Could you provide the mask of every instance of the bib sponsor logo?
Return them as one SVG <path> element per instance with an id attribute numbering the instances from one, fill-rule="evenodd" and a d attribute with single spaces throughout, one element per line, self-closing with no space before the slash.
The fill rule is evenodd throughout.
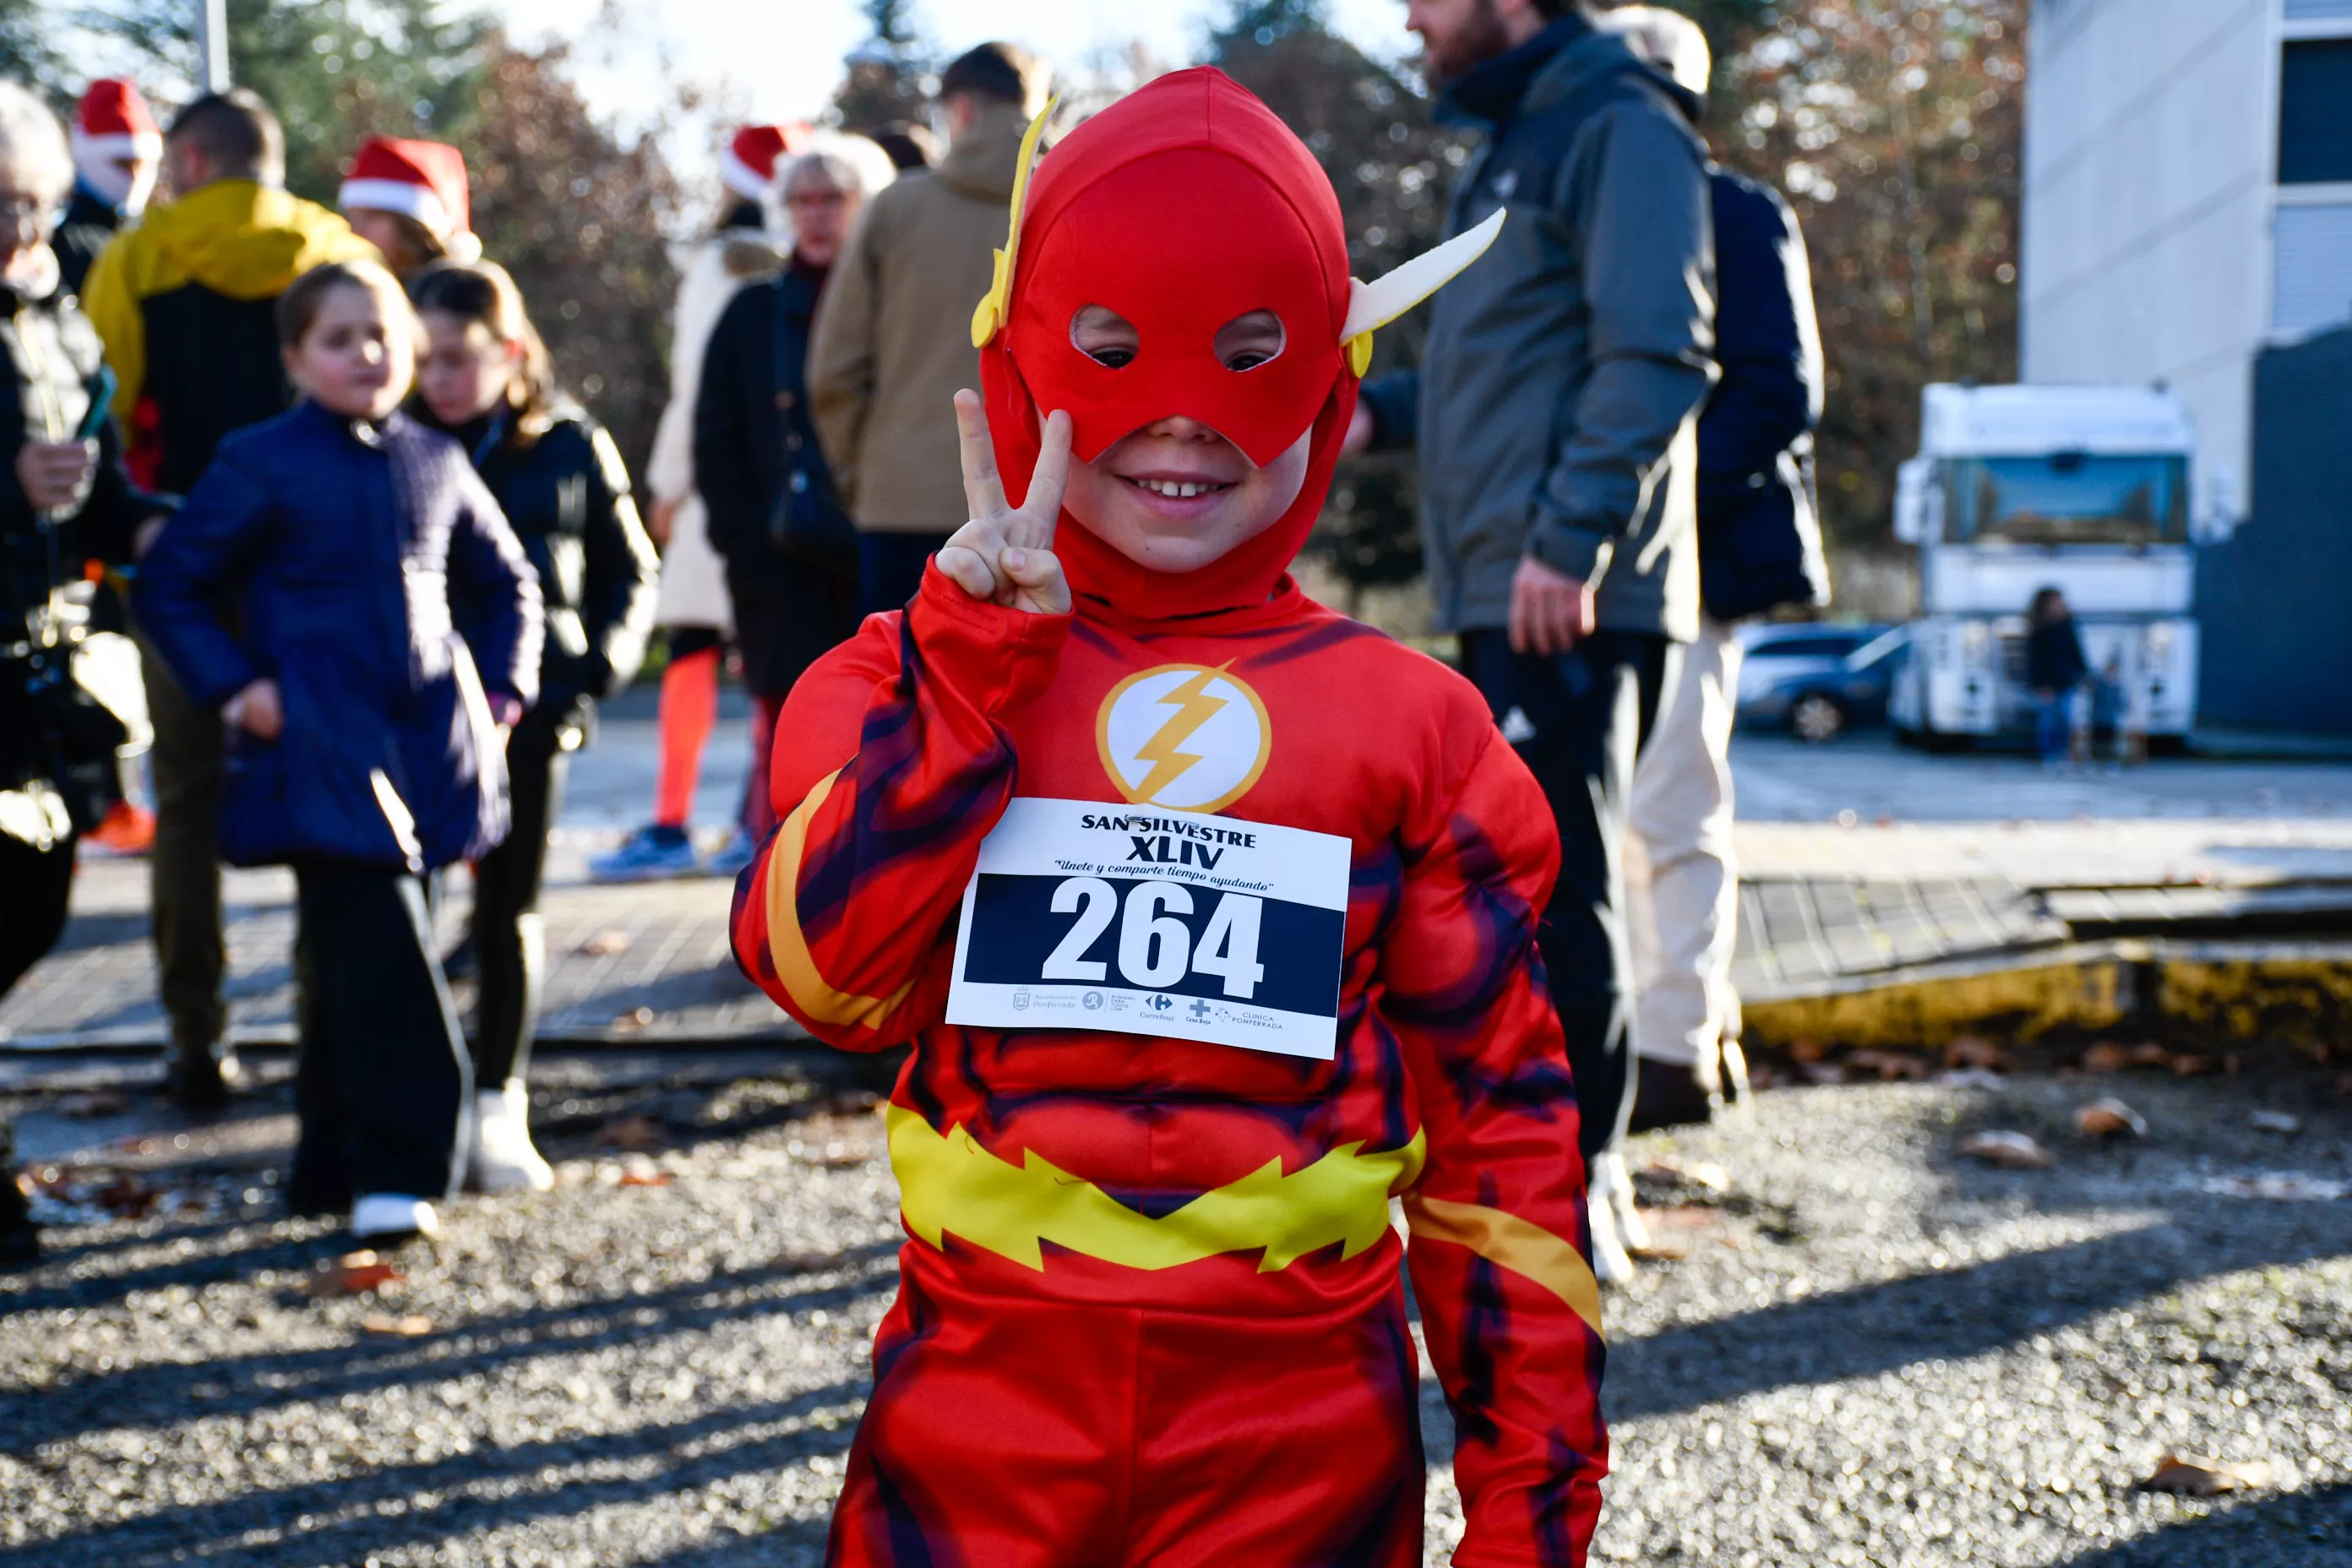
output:
<path id="1" fill-rule="evenodd" d="M 1263 702 L 1249 686 L 1224 668 L 1181 664 L 1159 667 L 1128 678 L 1110 691 L 1100 707 L 1097 723 L 1098 750 L 1108 775 L 1128 803 L 1192 812 L 1215 812 L 1239 799 L 1257 782 L 1272 754 L 1271 726 Z"/>

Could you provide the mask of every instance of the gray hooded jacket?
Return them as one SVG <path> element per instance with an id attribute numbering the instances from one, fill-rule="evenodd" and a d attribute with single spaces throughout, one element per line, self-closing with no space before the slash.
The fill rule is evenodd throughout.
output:
<path id="1" fill-rule="evenodd" d="M 1490 251 L 1437 295 L 1423 365 L 1367 386 L 1378 448 L 1419 446 L 1426 558 L 1440 627 L 1455 631 L 1507 626 L 1511 576 L 1524 553 L 1595 584 L 1601 626 L 1691 640 L 1699 630 L 1695 523 L 1696 415 L 1713 381 L 1713 257 L 1706 154 L 1679 104 L 1686 95 L 1637 61 L 1622 40 L 1570 17 L 1455 84 L 1440 111 L 1488 128 L 1488 140 L 1465 168 L 1450 206 L 1449 233 L 1461 234 L 1505 205 L 1510 215 Z"/>

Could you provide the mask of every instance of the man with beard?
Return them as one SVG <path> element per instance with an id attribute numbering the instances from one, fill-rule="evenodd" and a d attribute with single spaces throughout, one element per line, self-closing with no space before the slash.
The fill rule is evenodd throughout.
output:
<path id="1" fill-rule="evenodd" d="M 1563 865 L 1538 937 L 1582 1107 L 1595 1268 L 1605 1281 L 1632 1273 L 1625 1246 L 1643 1240 L 1620 1150 L 1631 1108 L 1630 974 L 1621 853 L 1633 763 L 1699 620 L 1694 531 L 1696 412 L 1714 377 L 1712 244 L 1705 156 L 1685 93 L 1568 0 L 1410 0 L 1406 26 L 1421 37 L 1442 120 L 1485 132 L 1453 196 L 1448 233 L 1460 234 L 1506 207 L 1511 215 L 1486 261 L 1438 298 L 1422 367 L 1368 384 L 1349 437 L 1356 448 L 1419 447 L 1428 563 L 1440 626 L 1459 636 L 1463 666 L 1550 799 Z"/>

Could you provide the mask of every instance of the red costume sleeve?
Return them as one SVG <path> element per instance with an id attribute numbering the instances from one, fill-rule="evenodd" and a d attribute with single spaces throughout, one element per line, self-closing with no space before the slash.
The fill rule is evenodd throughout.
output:
<path id="1" fill-rule="evenodd" d="M 1607 1444 L 1596 1400 L 1603 1356 L 1598 1289 L 1589 1266 L 1575 1094 L 1534 938 L 1558 867 L 1558 845 L 1540 790 L 1481 712 L 1460 753 L 1475 757 L 1455 790 L 1433 795 L 1433 821 L 1408 825 L 1408 870 L 1396 925 L 1383 942 L 1381 1014 L 1402 1043 L 1428 1142 L 1425 1173 L 1403 1201 L 1412 1234 L 1408 1260 L 1432 1358 L 1456 1420 L 1455 1475 L 1468 1527 L 1453 1560 L 1458 1568 L 1567 1568 L 1583 1564 L 1599 1512 Z"/>
<path id="2" fill-rule="evenodd" d="M 824 1042 L 866 1051 L 906 1042 L 942 1015 L 950 965 L 934 955 L 952 939 L 951 923 L 983 838 L 995 826 L 1014 787 L 1016 760 L 1003 721 L 1051 681 L 1068 632 L 1069 617 L 1021 613 L 972 599 L 932 568 L 907 613 L 871 617 L 856 638 L 826 657 L 796 685 L 777 724 L 771 793 L 782 824 L 739 881 L 731 923 L 735 954 L 747 975 Z"/>

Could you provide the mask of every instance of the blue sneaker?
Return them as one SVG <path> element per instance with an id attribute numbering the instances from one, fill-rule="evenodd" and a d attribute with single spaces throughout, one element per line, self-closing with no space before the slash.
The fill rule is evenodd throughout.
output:
<path id="1" fill-rule="evenodd" d="M 732 880 L 755 859 L 759 845 L 747 829 L 739 825 L 721 846 L 705 862 L 702 868 L 706 874 Z"/>
<path id="2" fill-rule="evenodd" d="M 699 868 L 695 850 L 688 833 L 681 827 L 650 825 L 635 832 L 614 849 L 592 858 L 588 869 L 593 879 L 601 882 L 638 882 L 695 875 Z"/>

